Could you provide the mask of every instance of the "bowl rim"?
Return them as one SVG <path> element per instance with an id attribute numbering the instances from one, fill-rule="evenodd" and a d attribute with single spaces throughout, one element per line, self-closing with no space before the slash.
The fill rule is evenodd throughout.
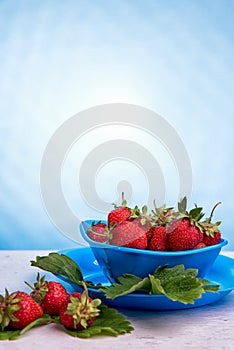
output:
<path id="1" fill-rule="evenodd" d="M 138 254 L 143 254 L 155 256 L 171 256 L 190 255 L 194 254 L 201 253 L 213 250 L 220 249 L 228 244 L 228 240 L 224 238 L 221 238 L 220 242 L 217 244 L 199 248 L 195 249 L 176 251 L 158 251 L 143 249 L 130 248 L 121 246 L 117 246 L 109 244 L 104 243 L 96 242 L 89 238 L 86 233 L 87 226 L 89 226 L 93 222 L 99 222 L 106 223 L 106 220 L 90 219 L 89 220 L 85 220 L 81 221 L 80 226 L 80 231 L 83 238 L 86 242 L 88 242 L 90 247 L 93 248 L 100 248 L 119 251 L 124 252 L 126 252 Z"/>

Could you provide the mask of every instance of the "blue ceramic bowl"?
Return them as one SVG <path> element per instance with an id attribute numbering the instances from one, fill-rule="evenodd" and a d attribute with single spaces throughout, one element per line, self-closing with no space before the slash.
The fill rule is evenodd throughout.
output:
<path id="1" fill-rule="evenodd" d="M 154 273 L 155 269 L 159 266 L 168 265 L 169 268 L 182 263 L 186 268 L 194 268 L 198 269 L 198 276 L 203 278 L 212 266 L 219 254 L 223 246 L 227 245 L 227 240 L 221 239 L 220 243 L 212 246 L 190 250 L 178 251 L 174 252 L 170 251 L 166 252 L 136 249 L 116 246 L 95 242 L 88 237 L 86 233 L 91 224 L 98 220 L 86 220 L 80 224 L 80 229 L 82 236 L 89 244 L 99 264 L 107 278 L 112 282 L 116 281 L 118 277 L 126 273 L 133 274 L 142 278 Z"/>

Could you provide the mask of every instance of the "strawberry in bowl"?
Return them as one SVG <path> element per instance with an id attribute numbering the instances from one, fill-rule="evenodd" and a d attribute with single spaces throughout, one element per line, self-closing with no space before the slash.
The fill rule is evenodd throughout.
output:
<path id="1" fill-rule="evenodd" d="M 94 220 L 89 220 L 83 221 L 80 225 L 80 230 L 83 237 L 89 244 L 98 262 L 108 279 L 112 282 L 116 281 L 118 277 L 124 274 L 132 274 L 143 278 L 153 273 L 157 267 L 166 265 L 170 267 L 181 264 L 186 268 L 194 268 L 198 269 L 198 277 L 204 277 L 216 259 L 222 249 L 228 242 L 223 238 L 219 229 L 220 222 L 212 222 L 214 210 L 220 203 L 220 202 L 215 205 L 209 217 L 204 220 L 204 214 L 201 207 L 196 206 L 189 211 L 187 209 L 187 201 L 184 197 L 178 204 L 178 209 L 168 208 L 164 205 L 158 208 L 154 202 L 154 208 L 149 215 L 145 206 L 141 210 L 136 206 L 132 209 L 125 204 L 112 210 L 118 212 L 114 222 L 109 220 L 113 213 L 108 213 L 106 221 Z M 101 225 L 104 233 L 105 240 L 101 241 L 99 236 L 96 237 L 90 234 Z"/>

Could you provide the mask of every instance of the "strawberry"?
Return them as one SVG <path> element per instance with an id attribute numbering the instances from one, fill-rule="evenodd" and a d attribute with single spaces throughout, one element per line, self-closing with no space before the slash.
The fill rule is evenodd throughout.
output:
<path id="1" fill-rule="evenodd" d="M 131 213 L 131 210 L 127 207 L 117 207 L 108 214 L 108 226 L 109 228 L 114 226 L 120 222 L 121 222 L 130 217 Z"/>
<path id="2" fill-rule="evenodd" d="M 111 243 L 112 245 L 128 247 L 128 248 L 145 249 L 147 248 L 148 241 L 146 233 L 143 227 L 144 226 L 139 226 L 139 223 L 135 223 L 135 220 L 126 220 L 124 221 L 123 221 L 117 225 L 112 229 L 112 236 Z"/>
<path id="3" fill-rule="evenodd" d="M 100 222 L 96 223 L 92 223 L 91 228 L 90 226 L 87 232 L 88 237 L 94 241 L 102 243 L 108 243 L 110 237 L 109 230 L 106 224 Z"/>
<path id="4" fill-rule="evenodd" d="M 202 241 L 203 235 L 203 234 L 200 229 L 193 224 L 191 224 L 190 220 L 187 218 L 182 218 L 184 219 L 174 220 L 169 226 L 168 236 L 169 246 L 170 250 L 174 251 L 187 250 L 193 249 L 194 247 Z"/>
<path id="5" fill-rule="evenodd" d="M 127 204 L 126 199 L 125 201 L 124 196 L 122 192 L 122 205 L 118 207 L 114 204 L 114 208 L 115 207 L 110 213 L 109 211 L 107 219 L 108 221 L 108 227 L 111 228 L 115 226 L 117 224 L 130 217 L 130 216 L 132 212 L 130 208 L 126 206 Z"/>
<path id="6" fill-rule="evenodd" d="M 152 221 L 157 225 L 162 225 L 164 226 L 174 219 L 175 216 L 174 215 L 175 213 L 173 209 L 174 208 L 168 207 L 167 208 L 165 204 L 160 207 L 158 207 L 157 208 L 156 203 L 154 200 L 154 210 L 152 210 L 153 218 L 152 216 Z"/>
<path id="7" fill-rule="evenodd" d="M 60 308 L 59 313 L 60 320 L 63 325 L 68 328 L 81 330 L 89 327 L 94 321 L 98 315 L 99 315 L 100 311 L 98 307 L 101 303 L 101 299 L 93 299 L 88 296 L 88 291 L 86 286 L 83 287 L 85 288 L 83 293 L 78 292 L 74 292 L 67 296 L 63 302 Z"/>
<path id="8" fill-rule="evenodd" d="M 148 241 L 149 241 L 152 235 L 152 223 L 149 221 L 145 221 L 145 222 L 140 219 L 135 219 L 135 224 L 138 224 L 140 228 L 142 228 L 144 231 L 146 235 Z"/>
<path id="9" fill-rule="evenodd" d="M 168 240 L 168 236 L 167 231 L 165 226 L 156 226 L 151 229 L 152 234 L 149 242 L 148 247 L 149 250 L 168 251 L 169 249 Z"/>
<path id="10" fill-rule="evenodd" d="M 213 233 L 213 235 L 214 236 L 205 234 L 204 233 L 202 242 L 207 246 L 214 245 L 219 243 L 221 238 L 221 233 L 218 231 Z"/>
<path id="11" fill-rule="evenodd" d="M 63 301 L 67 296 L 68 294 L 66 290 L 62 284 L 58 282 L 54 281 L 46 281 L 44 275 L 41 279 L 39 273 L 38 273 L 36 282 L 35 282 L 33 288 L 29 283 L 25 282 L 25 283 L 33 290 L 30 295 L 38 304 L 40 304 L 44 312 L 44 313 L 52 315 L 58 315 L 59 311 L 59 309 Z"/>
<path id="12" fill-rule="evenodd" d="M 169 223 L 175 218 L 175 213 L 173 208 L 172 207 L 168 207 L 167 208 L 165 204 L 161 205 L 163 206 L 157 207 L 155 200 L 154 203 L 154 210 L 152 210 L 152 214 L 153 214 L 151 218 L 152 226 L 156 228 L 151 230 L 153 238 L 151 242 L 149 240 L 149 244 L 148 249 L 153 250 L 160 250 L 165 251 L 169 250 L 168 239 L 167 231 L 166 228 Z"/>
<path id="13" fill-rule="evenodd" d="M 187 205 L 187 200 L 185 196 L 178 204 L 178 212 L 174 213 L 174 219 L 170 221 L 167 225 L 168 238 L 169 244 L 169 249 L 173 251 L 185 250 L 189 250 L 194 248 L 198 244 L 202 241 L 203 235 L 203 230 L 200 219 L 205 215 L 201 212 L 203 208 L 196 206 L 188 212 L 186 209 Z"/>
<path id="14" fill-rule="evenodd" d="M 200 221 L 204 215 L 202 212 L 202 208 L 197 207 L 197 206 L 188 212 L 187 212 L 186 208 L 187 202 L 185 196 L 178 204 L 178 213 L 175 214 L 176 219 L 169 223 L 167 228 L 169 231 L 169 246 L 171 250 L 182 250 L 189 249 L 198 248 L 219 243 L 221 238 L 221 234 L 218 228 L 221 222 L 212 223 L 212 218 L 215 208 L 222 202 L 218 202 L 213 208 L 209 217 L 203 221 Z"/>
<path id="15" fill-rule="evenodd" d="M 212 219 L 214 211 L 219 204 L 221 204 L 221 202 L 218 202 L 213 208 L 210 215 L 206 220 L 201 223 L 203 228 L 203 231 L 204 233 L 202 242 L 206 245 L 208 246 L 217 244 L 219 243 L 221 239 L 221 235 L 220 231 L 218 227 L 221 223 L 220 221 L 215 223 L 212 223 Z"/>
<path id="16" fill-rule="evenodd" d="M 197 249 L 206 247 L 206 244 L 203 242 L 201 242 L 197 244 L 193 249 Z"/>
<path id="17" fill-rule="evenodd" d="M 142 210 L 139 209 L 138 206 L 135 206 L 135 207 L 132 211 L 131 215 L 128 220 L 130 221 L 134 221 L 134 224 L 139 226 L 139 227 L 143 229 L 147 237 L 148 241 L 149 241 L 150 238 L 152 233 L 151 229 L 152 227 L 152 222 L 151 215 L 150 217 L 147 213 L 147 207 L 146 205 L 142 207 Z"/>
<path id="18" fill-rule="evenodd" d="M 0 298 L 0 324 L 3 331 L 5 327 L 9 326 L 16 329 L 22 329 L 30 323 L 39 318 L 43 315 L 43 310 L 40 305 L 36 302 L 34 300 L 30 295 L 24 292 L 20 291 L 15 292 L 10 295 L 6 289 L 5 293 L 5 297 L 1 295 Z"/>

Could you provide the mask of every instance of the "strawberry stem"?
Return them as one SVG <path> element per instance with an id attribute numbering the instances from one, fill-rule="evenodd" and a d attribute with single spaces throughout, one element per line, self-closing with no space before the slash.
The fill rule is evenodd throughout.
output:
<path id="1" fill-rule="evenodd" d="M 213 216 L 215 210 L 217 206 L 221 204 L 221 202 L 217 202 L 219 203 L 216 203 L 211 212 L 210 216 L 208 220 L 209 223 L 211 223 L 211 220 Z"/>
<path id="2" fill-rule="evenodd" d="M 124 192 L 122 192 L 122 207 L 126 207 L 127 206 L 127 202 L 124 196 Z"/>
<path id="3" fill-rule="evenodd" d="M 85 305 L 85 310 L 88 304 L 89 294 L 88 293 L 88 289 L 84 281 L 82 281 L 82 285 L 84 289 L 86 298 L 85 303 L 84 307 Z"/>
<path id="4" fill-rule="evenodd" d="M 34 290 L 34 288 L 29 282 L 25 281 L 24 282 L 30 289 Z"/>

